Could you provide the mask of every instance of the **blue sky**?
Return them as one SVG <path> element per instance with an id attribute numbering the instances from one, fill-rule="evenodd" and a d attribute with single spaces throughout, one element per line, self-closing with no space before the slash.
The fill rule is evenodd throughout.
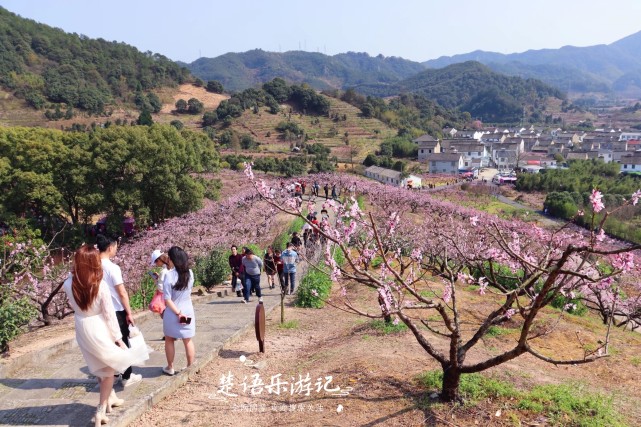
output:
<path id="1" fill-rule="evenodd" d="M 566 45 L 585 46 L 610 43 L 641 30 L 641 0 L 610 0 L 606 2 L 593 0 L 396 0 L 325 0 L 321 1 L 263 0 L 179 0 L 0 0 L 0 5 L 17 14 L 49 25 L 92 37 L 126 42 L 141 50 L 161 53 L 172 59 L 190 62 L 201 56 L 214 57 L 229 52 L 240 52 L 256 48 L 272 51 L 302 50 L 332 54 L 350 51 L 366 52 L 372 55 L 398 56 L 417 61 L 423 61 L 445 55 L 464 53 L 478 49 L 506 53 L 545 48 L 556 48 Z"/>

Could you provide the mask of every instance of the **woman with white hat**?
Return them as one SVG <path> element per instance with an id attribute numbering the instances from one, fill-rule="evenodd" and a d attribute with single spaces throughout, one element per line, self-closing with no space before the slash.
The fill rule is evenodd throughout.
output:
<path id="1" fill-rule="evenodd" d="M 156 293 L 157 295 L 160 294 L 160 298 L 164 303 L 163 289 L 163 285 L 165 277 L 168 271 L 174 267 L 168 255 L 157 249 L 151 253 L 150 262 L 150 266 L 155 267 L 161 267 L 161 271 L 158 273 L 155 272 L 151 273 L 152 277 L 155 282 L 157 288 Z M 163 312 L 160 313 L 161 319 L 163 316 Z M 163 335 L 162 340 L 164 341 L 165 337 Z"/>

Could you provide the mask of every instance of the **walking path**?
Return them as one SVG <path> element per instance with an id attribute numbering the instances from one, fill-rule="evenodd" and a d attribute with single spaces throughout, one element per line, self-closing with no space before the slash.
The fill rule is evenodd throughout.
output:
<path id="1" fill-rule="evenodd" d="M 41 353 L 27 355 L 28 361 L 6 366 L 0 372 L 0 425 L 88 426 L 97 406 L 99 388 L 97 382 L 89 373 L 75 339 Z M 224 345 L 254 326 L 255 311 L 258 300 L 254 295 L 249 304 L 243 304 L 229 286 L 213 288 L 217 291 L 212 294 L 194 298 L 193 302 L 196 315 L 196 361 L 192 366 L 171 377 L 163 374 L 161 369 L 166 363 L 161 318 L 153 313 L 143 313 L 136 321 L 148 344 L 154 351 L 144 367 L 134 367 L 133 373 L 143 374 L 143 381 L 123 389 L 120 383 L 114 387 L 119 397 L 125 399 L 125 406 L 113 409 L 109 417 L 109 426 L 126 426 L 133 422 L 143 413 L 186 382 L 193 375 L 215 358 Z M 263 272 L 261 283 L 266 314 L 280 304 L 280 289 L 268 289 L 266 278 Z M 176 342 L 176 359 L 174 364 L 178 369 L 187 365 L 182 344 Z M 301 262 L 297 269 L 297 288 L 307 269 L 307 263 Z M 266 347 L 269 352 L 270 330 L 266 334 Z M 287 296 L 286 304 L 290 304 L 295 296 Z"/>

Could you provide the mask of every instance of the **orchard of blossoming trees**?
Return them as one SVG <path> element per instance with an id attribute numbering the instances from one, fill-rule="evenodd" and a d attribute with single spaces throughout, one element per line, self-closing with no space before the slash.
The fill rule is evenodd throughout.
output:
<path id="1" fill-rule="evenodd" d="M 628 246 L 607 240 L 602 232 L 584 232 L 568 225 L 552 231 L 518 221 L 506 221 L 481 212 L 434 199 L 427 193 L 395 188 L 364 179 L 335 175 L 318 176 L 319 182 L 335 183 L 344 188 L 348 195 L 355 193 L 367 197 L 368 213 L 363 212 L 352 197 L 344 204 L 329 199 L 324 205 L 336 212 L 336 224 L 324 223 L 320 227 L 327 240 L 325 260 L 333 280 L 341 286 L 340 295 L 327 302 L 363 316 L 394 319 L 407 325 L 425 352 L 438 361 L 444 370 L 441 399 L 448 401 L 459 400 L 460 375 L 484 371 L 527 353 L 544 361 L 556 364 L 575 364 L 591 362 L 608 355 L 609 327 L 596 350 L 581 354 L 549 355 L 542 349 L 552 329 L 536 317 L 558 297 L 580 295 L 589 302 L 607 307 L 607 323 L 614 321 L 612 313 L 631 315 L 630 311 L 638 310 L 639 283 L 627 280 L 638 273 L 639 246 Z M 519 329 L 515 344 L 496 355 L 488 356 L 473 349 L 492 327 L 508 321 Z M 295 200 L 269 190 L 269 184 L 254 178 L 249 165 L 245 173 L 254 179 L 258 193 L 276 207 L 298 217 L 304 207 L 298 207 Z M 380 303 L 380 312 L 370 313 L 350 300 L 346 288 L 347 283 L 357 283 L 369 288 Z M 332 247 L 343 252 L 347 261 L 341 266 L 335 263 L 331 254 Z M 594 213 L 603 209 L 599 192 L 595 191 L 591 197 Z M 470 297 L 469 287 L 474 284 L 485 305 Z M 380 270 L 369 268 L 370 261 L 377 256 L 382 259 Z M 637 191 L 628 202 L 635 205 L 641 194 Z M 602 222 L 593 228 L 601 229 Z"/>
<path id="2" fill-rule="evenodd" d="M 228 248 L 231 244 L 256 243 L 270 231 L 276 210 L 260 198 L 248 184 L 241 184 L 235 194 L 223 202 L 209 204 L 203 209 L 164 222 L 156 229 L 140 233 L 136 238 L 120 247 L 115 261 L 121 266 L 126 285 L 131 293 L 136 291 L 147 271 L 150 252 L 155 249 L 167 250 L 174 245 L 182 246 L 192 258 L 205 254 L 215 248 Z M 68 256 L 50 252 L 46 243 L 30 235 L 7 235 L 0 237 L 0 291 L 0 319 L 15 312 L 16 304 L 35 306 L 39 312 L 38 320 L 48 325 L 54 318 L 61 318 L 71 313 L 64 294 L 59 292 L 62 282 L 68 273 L 70 267 Z M 0 328 L 0 343 L 3 348 L 21 325 L 13 329 L 13 335 L 4 337 L 5 323 Z M 28 323 L 32 318 L 23 319 L 22 324 Z"/>

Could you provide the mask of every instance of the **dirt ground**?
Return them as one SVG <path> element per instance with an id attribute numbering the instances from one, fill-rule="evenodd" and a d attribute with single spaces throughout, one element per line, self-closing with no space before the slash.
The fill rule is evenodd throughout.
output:
<path id="1" fill-rule="evenodd" d="M 476 426 L 548 425 L 544 416 L 517 410 L 515 401 L 488 398 L 472 405 L 456 406 L 439 403 L 429 396 L 436 391 L 423 388 L 416 379 L 420 373 L 441 368 L 423 350 L 409 331 L 387 333 L 373 325 L 371 320 L 327 306 L 322 309 L 286 308 L 287 327 L 279 327 L 279 309 L 268 314 L 266 353 L 260 355 L 253 330 L 229 345 L 192 380 L 136 421 L 137 426 L 189 425 L 252 426 L 286 425 L 291 426 Z M 555 367 L 527 355 L 482 374 L 506 380 L 519 389 L 528 389 L 538 384 L 558 383 L 583 384 L 589 390 L 612 394 L 616 406 L 629 417 L 631 425 L 639 425 L 641 415 L 637 405 L 641 392 L 636 387 L 641 376 L 636 367 L 641 341 L 637 333 L 616 331 L 612 341 L 613 357 L 586 365 Z M 546 354 L 563 354 L 574 357 L 581 352 L 574 334 L 583 326 L 600 329 L 594 318 L 564 315 L 555 332 L 539 349 Z M 511 346 L 516 337 L 508 335 L 486 338 L 475 354 L 470 353 L 470 361 L 483 359 Z M 347 295 L 376 311 L 373 295 L 361 294 L 352 289 Z M 251 387 L 259 384 L 272 385 L 280 380 L 292 383 L 283 387 L 278 396 L 273 389 Z M 546 314 L 547 322 L 556 322 L 558 311 Z M 588 332 L 582 336 L 584 343 L 596 338 Z M 341 396 L 324 390 L 337 388 L 344 392 Z M 308 396 L 304 391 L 304 383 L 312 387 Z M 443 341 L 437 341 L 437 347 L 445 348 Z M 310 382 L 299 381 L 309 374 Z M 325 384 L 327 376 L 332 376 L 330 384 Z M 316 391 L 319 377 L 321 391 Z M 478 302 L 477 294 L 469 297 Z M 224 391 L 237 396 L 224 396 Z"/>
<path id="2" fill-rule="evenodd" d="M 175 103 L 180 99 L 187 101 L 192 98 L 195 98 L 204 104 L 204 107 L 207 111 L 216 109 L 222 100 L 229 99 L 228 95 L 207 92 L 203 87 L 197 87 L 192 84 L 184 84 L 179 86 L 177 91 L 172 94 L 173 103 L 167 103 L 163 104 L 160 114 L 170 114 L 175 108 Z"/>

